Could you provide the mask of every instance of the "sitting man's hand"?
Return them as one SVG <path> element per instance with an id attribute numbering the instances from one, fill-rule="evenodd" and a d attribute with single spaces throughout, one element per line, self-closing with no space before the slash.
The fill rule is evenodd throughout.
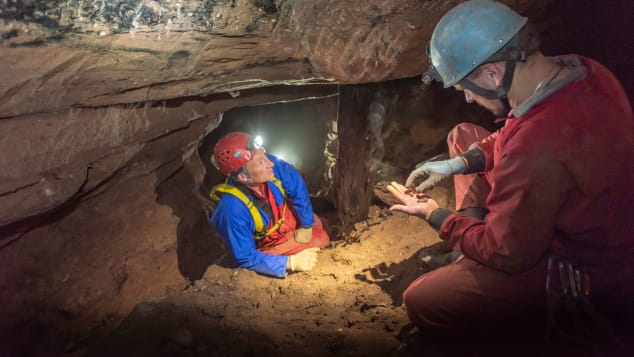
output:
<path id="1" fill-rule="evenodd" d="M 320 249 L 315 247 L 304 250 L 296 254 L 289 256 L 288 261 L 288 266 L 289 270 L 293 272 L 308 271 L 312 270 L 316 264 L 317 260 L 317 253 Z"/>
<path id="2" fill-rule="evenodd" d="M 312 227 L 300 227 L 302 228 L 297 228 L 295 231 L 295 238 L 296 242 L 301 243 L 308 243 L 311 241 L 312 237 Z"/>
<path id="3" fill-rule="evenodd" d="M 406 181 L 405 187 L 413 187 L 417 179 L 424 178 L 424 181 L 414 188 L 420 192 L 433 187 L 446 178 L 452 175 L 465 172 L 466 165 L 464 159 L 459 156 L 452 159 L 440 161 L 430 161 L 425 163 L 411 172 Z"/>

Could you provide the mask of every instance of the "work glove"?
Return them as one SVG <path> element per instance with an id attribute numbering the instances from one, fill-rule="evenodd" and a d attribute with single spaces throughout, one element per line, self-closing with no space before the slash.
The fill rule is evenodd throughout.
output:
<path id="1" fill-rule="evenodd" d="M 308 243 L 311 241 L 312 237 L 312 227 L 304 227 L 300 228 L 295 229 L 295 238 L 296 242 L 301 243 Z"/>
<path id="2" fill-rule="evenodd" d="M 289 261 L 290 271 L 297 272 L 306 271 L 311 271 L 316 264 L 317 260 L 317 253 L 320 249 L 315 247 L 304 250 L 296 254 L 289 256 Z"/>
<path id="3" fill-rule="evenodd" d="M 417 179 L 423 178 L 425 180 L 414 188 L 418 191 L 423 191 L 433 187 L 446 178 L 452 175 L 463 173 L 466 168 L 465 161 L 459 156 L 448 160 L 438 161 L 430 161 L 421 165 L 417 165 L 417 168 L 411 172 L 406 181 L 406 187 L 413 187 Z"/>

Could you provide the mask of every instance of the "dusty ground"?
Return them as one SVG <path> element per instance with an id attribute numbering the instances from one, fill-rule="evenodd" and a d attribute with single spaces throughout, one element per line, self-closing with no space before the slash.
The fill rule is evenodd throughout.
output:
<path id="1" fill-rule="evenodd" d="M 334 356 L 489 356 L 546 355 L 543 339 L 529 335 L 506 338 L 467 340 L 460 344 L 419 336 L 412 328 L 401 302 L 401 293 L 414 278 L 427 271 L 415 261 L 419 249 L 438 243 L 437 235 L 422 221 L 399 214 L 392 214 L 380 202 L 372 207 L 370 219 L 360 224 L 354 242 L 334 241 L 331 247 L 320 252 L 318 265 L 314 271 L 289 275 L 286 279 L 275 279 L 232 268 L 218 239 L 213 237 L 200 203 L 191 195 L 191 178 L 181 170 L 154 192 L 154 178 L 150 176 L 132 179 L 61 214 L 56 221 L 31 231 L 0 251 L 1 346 L 0 356 L 279 356 L 283 355 Z M 557 355 L 589 355 L 589 350 L 572 345 L 555 343 Z M 452 205 L 448 186 L 436 188 L 432 193 L 443 205 Z M 509 329 L 515 328 L 515 322 L 509 321 Z"/>

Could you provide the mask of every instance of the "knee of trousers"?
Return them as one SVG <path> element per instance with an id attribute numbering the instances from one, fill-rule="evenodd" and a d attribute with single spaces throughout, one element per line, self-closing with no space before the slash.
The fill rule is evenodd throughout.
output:
<path id="1" fill-rule="evenodd" d="M 479 141 L 484 137 L 486 137 L 488 132 L 483 128 L 471 123 L 460 123 L 453 128 L 447 135 L 447 140 L 450 156 L 453 157 L 467 150 L 471 144 Z"/>
<path id="2" fill-rule="evenodd" d="M 435 298 L 435 294 L 424 288 L 419 285 L 411 285 L 403 292 L 403 302 L 410 320 L 418 327 L 423 330 L 436 330 L 447 323 L 443 317 L 441 312 L 445 310 L 445 308 L 442 303 L 441 299 Z"/>

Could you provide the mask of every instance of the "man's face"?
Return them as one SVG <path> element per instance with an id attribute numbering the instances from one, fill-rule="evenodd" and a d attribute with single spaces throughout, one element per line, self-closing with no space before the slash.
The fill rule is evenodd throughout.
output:
<path id="1" fill-rule="evenodd" d="M 464 92 L 466 102 L 470 104 L 474 102 L 487 109 L 497 116 L 506 116 L 507 114 L 501 100 L 497 99 L 491 99 L 485 98 L 474 93 L 471 90 L 467 89 L 460 84 L 453 85 L 456 90 Z M 469 80 L 479 87 L 486 89 L 493 90 L 497 88 L 495 80 L 491 75 L 487 75 L 484 71 L 477 71 L 475 75 L 468 77 Z"/>
<path id="2" fill-rule="evenodd" d="M 258 149 L 254 151 L 253 157 L 247 162 L 246 167 L 247 170 L 254 183 L 262 183 L 266 182 L 270 180 L 274 177 L 273 168 L 274 164 L 267 158 L 263 149 Z"/>

